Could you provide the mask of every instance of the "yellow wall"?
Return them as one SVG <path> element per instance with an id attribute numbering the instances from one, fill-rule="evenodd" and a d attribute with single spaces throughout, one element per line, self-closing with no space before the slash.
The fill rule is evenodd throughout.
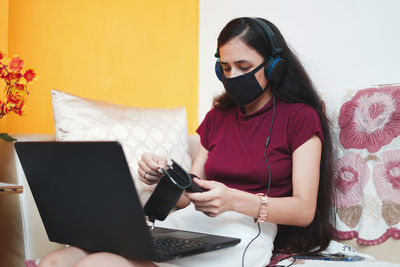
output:
<path id="1" fill-rule="evenodd" d="M 7 54 L 8 46 L 8 0 L 0 0 L 0 51 L 6 52 Z M 7 127 L 7 119 L 6 117 L 1 119 L 0 120 L 0 132 L 5 132 Z M 6 84 L 2 81 L 0 81 L 0 95 L 0 99 L 3 99 L 4 95 L 1 95 L 2 91 L 2 86 Z"/>
<path id="2" fill-rule="evenodd" d="M 40 78 L 29 87 L 30 94 L 27 100 L 27 116 L 21 117 L 11 114 L 7 119 L 7 132 L 12 133 L 54 133 L 54 128 L 50 92 L 52 88 L 82 96 L 127 105 L 146 107 L 170 107 L 185 106 L 187 112 L 189 132 L 193 132 L 197 125 L 198 49 L 198 0 L 44 0 L 10 0 L 9 5 L 9 20 L 8 43 L 9 55 L 18 54 L 25 60 L 27 67 L 34 67 Z"/>
<path id="3" fill-rule="evenodd" d="M 8 40 L 8 0 L 0 0 L 0 51 L 7 52 Z"/>

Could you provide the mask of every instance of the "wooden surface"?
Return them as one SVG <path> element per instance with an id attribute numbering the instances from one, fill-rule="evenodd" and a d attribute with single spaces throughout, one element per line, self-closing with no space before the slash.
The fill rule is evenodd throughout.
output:
<path id="1" fill-rule="evenodd" d="M 0 192 L 0 267 L 21 267 L 26 266 L 24 263 L 25 258 L 24 235 L 22 220 L 21 198 L 25 193 L 21 194 Z M 18 178 L 16 163 L 16 157 L 14 149 L 14 143 L 11 143 L 0 140 L 0 182 L 15 185 L 19 185 L 21 184 Z"/>
<path id="2" fill-rule="evenodd" d="M 0 194 L 10 194 L 21 193 L 23 192 L 23 188 L 22 185 L 11 184 L 7 183 L 0 182 Z"/>

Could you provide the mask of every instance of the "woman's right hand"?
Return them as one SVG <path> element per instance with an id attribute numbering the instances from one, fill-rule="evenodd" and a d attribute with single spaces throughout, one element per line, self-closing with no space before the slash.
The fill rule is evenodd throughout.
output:
<path id="1" fill-rule="evenodd" d="M 143 182 L 149 185 L 151 185 L 157 183 L 163 174 L 161 170 L 161 169 L 165 169 L 167 166 L 167 160 L 165 157 L 159 156 L 154 155 L 150 153 L 143 153 L 141 157 L 141 159 L 138 163 L 139 167 L 138 169 L 139 179 Z"/>

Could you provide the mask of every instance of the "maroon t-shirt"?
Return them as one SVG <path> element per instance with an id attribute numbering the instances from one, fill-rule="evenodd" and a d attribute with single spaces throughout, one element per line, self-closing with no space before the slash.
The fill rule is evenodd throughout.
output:
<path id="1" fill-rule="evenodd" d="M 269 131 L 273 112 L 271 100 L 265 106 L 255 113 L 246 116 L 238 106 L 227 111 L 218 110 L 214 108 L 209 111 L 196 132 L 200 135 L 201 143 L 209 152 L 204 168 L 207 179 L 219 181 L 229 187 L 253 193 L 265 193 L 268 182 L 268 171 L 264 156 L 264 149 Z M 267 148 L 267 158 L 272 173 L 269 197 L 292 196 L 292 153 L 315 134 L 323 141 L 322 126 L 317 112 L 312 107 L 299 103 L 288 103 L 276 100 L 276 110 L 269 144 Z"/>

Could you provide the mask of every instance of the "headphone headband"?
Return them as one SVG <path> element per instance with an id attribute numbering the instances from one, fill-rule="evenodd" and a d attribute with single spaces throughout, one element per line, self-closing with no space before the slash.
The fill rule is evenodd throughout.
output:
<path id="1" fill-rule="evenodd" d="M 249 17 L 248 19 L 255 23 L 258 27 L 257 28 L 257 32 L 262 30 L 266 37 L 271 47 L 272 52 L 272 56 L 267 59 L 267 63 L 264 70 L 265 74 L 269 81 L 274 82 L 278 82 L 282 81 L 282 80 L 285 75 L 287 68 L 287 61 L 279 55 L 283 52 L 283 50 L 278 39 L 277 39 L 275 34 L 269 25 L 265 22 L 259 18 Z M 220 55 L 218 49 L 215 55 L 218 59 L 215 65 L 215 72 L 219 80 L 222 80 L 222 71 L 219 60 Z"/>
<path id="2" fill-rule="evenodd" d="M 251 20 L 261 27 L 262 27 L 263 31 L 269 42 L 271 46 L 272 52 L 272 56 L 274 56 L 278 55 L 282 52 L 282 48 L 280 46 L 279 42 L 278 42 L 274 33 L 267 23 L 258 18 L 248 18 Z"/>

